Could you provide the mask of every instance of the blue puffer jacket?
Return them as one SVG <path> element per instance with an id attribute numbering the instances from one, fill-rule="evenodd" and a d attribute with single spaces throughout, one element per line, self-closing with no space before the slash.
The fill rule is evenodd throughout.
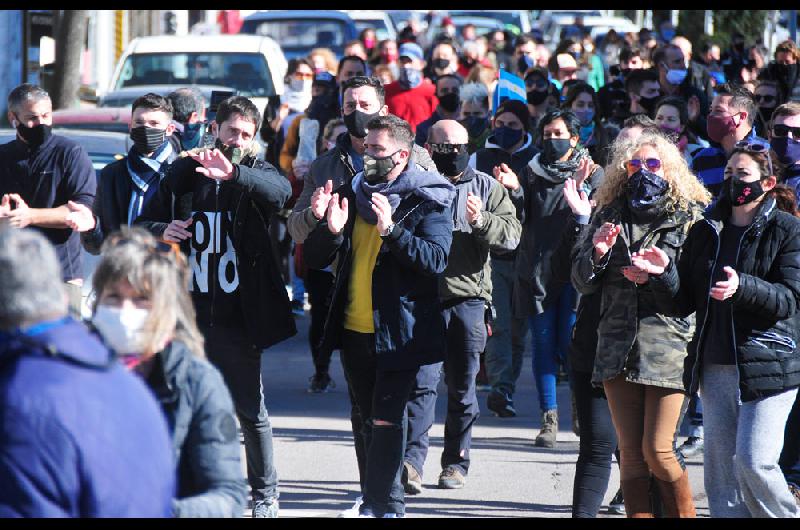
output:
<path id="1" fill-rule="evenodd" d="M 443 361 L 445 346 L 445 325 L 439 302 L 438 277 L 446 269 L 453 233 L 453 223 L 451 205 L 446 207 L 413 193 L 401 200 L 393 215 L 395 227 L 383 241 L 372 275 L 373 292 L 372 296 L 377 364 L 379 370 L 403 370 Z M 340 197 L 348 200 L 348 222 L 338 236 L 331 233 L 324 218 L 317 225 L 305 242 L 305 258 L 308 266 L 315 269 L 323 269 L 337 259 L 336 276 L 329 313 L 327 317 L 322 344 L 331 349 L 340 349 L 352 260 L 352 235 L 357 211 L 355 194 L 351 185 L 347 183 L 336 190 Z"/>
<path id="2" fill-rule="evenodd" d="M 80 323 L 67 319 L 38 325 L 24 333 L 0 334 L 0 517 L 166 517 L 172 514 L 175 479 L 171 440 L 164 417 L 151 392 L 140 379 L 114 360 L 108 350 Z"/>
<path id="3" fill-rule="evenodd" d="M 177 499 L 174 504 L 174 512 L 177 517 L 241 517 L 247 492 L 240 461 L 240 447 L 232 399 L 219 371 L 208 362 L 195 356 L 182 342 L 174 341 L 157 356 L 147 382 L 160 401 L 172 433 L 178 479 Z"/>

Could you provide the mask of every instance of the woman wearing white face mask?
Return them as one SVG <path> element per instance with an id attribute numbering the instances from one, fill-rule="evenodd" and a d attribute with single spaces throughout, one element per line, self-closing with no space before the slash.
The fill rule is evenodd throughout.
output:
<path id="1" fill-rule="evenodd" d="M 203 338 L 196 326 L 193 306 L 186 286 L 189 282 L 189 270 L 183 257 L 164 244 L 165 249 L 146 231 L 123 227 L 123 231 L 110 236 L 103 245 L 102 259 L 93 277 L 94 311 L 92 323 L 108 346 L 117 353 L 125 364 L 141 376 L 160 402 L 171 431 L 176 461 L 178 486 L 172 512 L 178 517 L 239 517 L 243 510 L 246 491 L 240 461 L 240 450 L 232 399 L 218 370 L 204 360 Z"/>

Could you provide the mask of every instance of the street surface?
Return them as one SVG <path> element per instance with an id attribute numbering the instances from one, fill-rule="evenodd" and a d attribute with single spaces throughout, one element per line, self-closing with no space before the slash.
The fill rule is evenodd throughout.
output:
<path id="1" fill-rule="evenodd" d="M 473 430 L 470 470 L 466 486 L 460 490 L 441 490 L 436 487 L 440 465 L 446 407 L 446 386 L 440 382 L 436 411 L 436 421 L 430 432 L 431 446 L 423 475 L 423 493 L 406 497 L 408 517 L 570 517 L 573 481 L 579 441 L 572 431 L 569 386 L 565 383 L 558 386 L 560 429 L 556 449 L 533 447 L 540 420 L 528 348 L 514 401 L 518 415 L 514 418 L 498 418 L 485 408 L 486 392 L 478 393 L 482 413 Z M 267 351 L 262 364 L 266 401 L 274 432 L 275 458 L 279 477 L 280 517 L 336 517 L 340 511 L 350 507 L 358 494 L 358 475 L 349 418 L 349 401 L 338 353 L 334 353 L 330 373 L 338 386 L 327 394 L 309 394 L 306 390 L 313 368 L 307 342 L 307 333 L 310 317 L 307 310 L 304 317 L 297 318 L 299 332 L 295 337 Z M 708 517 L 708 506 L 703 487 L 702 456 L 687 461 L 698 516 Z M 605 513 L 605 506 L 619 488 L 619 472 L 615 461 L 600 517 L 623 517 Z"/>

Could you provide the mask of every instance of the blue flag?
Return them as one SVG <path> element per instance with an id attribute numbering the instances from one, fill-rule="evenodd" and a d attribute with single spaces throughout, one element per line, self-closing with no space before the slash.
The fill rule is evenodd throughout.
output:
<path id="1" fill-rule="evenodd" d="M 499 78 L 493 96 L 493 109 L 496 110 L 506 99 L 514 99 L 519 100 L 527 104 L 527 96 L 525 84 L 522 78 L 510 73 L 503 69 L 500 69 Z"/>

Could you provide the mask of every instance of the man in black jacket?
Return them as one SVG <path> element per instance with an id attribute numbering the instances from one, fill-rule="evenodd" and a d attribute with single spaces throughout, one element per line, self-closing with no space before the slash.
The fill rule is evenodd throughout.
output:
<path id="1" fill-rule="evenodd" d="M 131 225 L 142 211 L 144 206 L 155 194 L 168 166 L 177 158 L 178 153 L 170 139 L 176 126 L 171 121 L 173 117 L 173 107 L 168 99 L 153 93 L 149 93 L 136 99 L 132 105 L 130 136 L 134 143 L 126 157 L 106 165 L 100 172 L 95 200 L 91 210 L 83 205 L 78 205 L 67 219 L 70 226 L 81 232 L 81 240 L 85 250 L 97 256 L 106 237 L 124 225 Z"/>
<path id="2" fill-rule="evenodd" d="M 234 96 L 221 103 L 211 129 L 216 139 L 216 148 L 192 151 L 174 163 L 161 183 L 157 193 L 137 220 L 157 236 L 180 245 L 188 255 L 192 276 L 190 288 L 197 313 L 197 323 L 205 335 L 207 358 L 219 368 L 232 394 L 244 436 L 248 478 L 254 502 L 253 517 L 277 517 L 277 473 L 273 462 L 272 431 L 263 399 L 261 372 L 261 351 L 297 333 L 286 290 L 270 246 L 268 223 L 271 213 L 282 207 L 291 194 L 290 184 L 273 166 L 256 158 L 253 147 L 261 116 L 254 104 L 245 97 Z"/>

